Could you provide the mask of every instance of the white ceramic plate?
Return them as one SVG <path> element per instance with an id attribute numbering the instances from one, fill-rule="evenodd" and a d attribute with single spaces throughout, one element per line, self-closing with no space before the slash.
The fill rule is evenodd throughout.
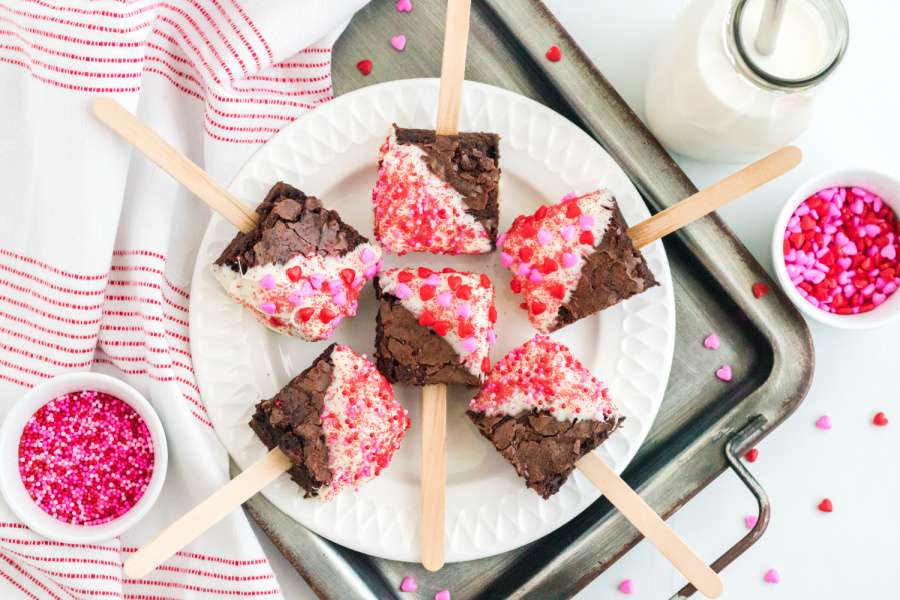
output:
<path id="1" fill-rule="evenodd" d="M 331 101 L 286 127 L 250 159 L 231 184 L 231 191 L 253 206 L 260 201 L 272 184 L 281 179 L 317 197 L 365 235 L 372 237 L 371 189 L 376 179 L 375 157 L 392 121 L 412 128 L 434 126 L 438 80 L 422 79 L 390 82 L 361 89 Z M 309 343 L 271 333 L 225 295 L 207 268 L 236 232 L 230 224 L 215 216 L 203 239 L 194 273 L 190 317 L 192 352 L 198 381 L 216 431 L 239 467 L 246 468 L 266 451 L 247 425 L 255 403 L 272 395 L 317 356 L 328 343 Z M 557 200 L 569 191 L 580 193 L 607 186 L 615 195 L 629 224 L 650 216 L 640 196 L 622 170 L 600 146 L 575 125 L 548 108 L 522 96 L 495 87 L 466 82 L 460 128 L 498 132 L 501 136 L 501 230 L 505 230 L 519 212 L 532 212 L 539 203 Z M 463 414 L 474 391 L 454 386 L 449 395 L 446 518 L 446 551 L 448 562 L 476 559 L 519 547 L 560 527 L 596 500 L 600 494 L 576 471 L 559 493 L 546 502 L 527 487 Z M 657 413 L 669 375 L 674 346 L 675 313 L 670 272 L 662 245 L 657 242 L 643 252 L 662 285 L 554 334 L 606 383 L 628 421 L 598 452 L 620 473 L 639 449 Z M 329 503 L 305 499 L 286 475 L 265 489 L 264 495 L 284 512 L 322 536 L 357 551 L 394 560 L 418 561 L 420 418 L 417 388 L 397 385 L 397 396 L 411 414 L 412 427 L 388 469 L 358 492 L 344 492 Z M 387 258 L 386 265 L 451 266 L 488 273 L 497 284 L 498 342 L 491 356 L 494 361 L 535 334 L 508 285 L 509 277 L 494 254 L 480 257 L 438 257 L 426 254 Z M 376 302 L 371 285 L 361 294 L 359 316 L 343 324 L 333 340 L 370 355 L 374 348 Z"/>

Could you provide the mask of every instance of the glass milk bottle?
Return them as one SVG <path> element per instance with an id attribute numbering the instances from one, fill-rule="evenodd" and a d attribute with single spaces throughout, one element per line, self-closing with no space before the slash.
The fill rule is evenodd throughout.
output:
<path id="1" fill-rule="evenodd" d="M 848 29 L 846 14 L 840 0 L 692 0 L 679 17 L 674 29 L 656 51 L 646 87 L 646 112 L 649 128 L 672 151 L 702 160 L 729 162 L 748 162 L 785 145 L 800 135 L 808 125 L 816 91 L 839 64 L 847 47 Z M 758 37 L 769 38 L 768 44 Z"/>

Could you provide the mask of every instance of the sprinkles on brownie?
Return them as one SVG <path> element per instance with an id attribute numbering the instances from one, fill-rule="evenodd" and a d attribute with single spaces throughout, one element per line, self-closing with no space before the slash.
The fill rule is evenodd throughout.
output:
<path id="1" fill-rule="evenodd" d="M 527 486 L 546 499 L 556 493 L 565 482 L 579 459 L 603 443 L 620 425 L 623 419 L 603 383 L 596 379 L 571 353 L 567 347 L 544 336 L 539 335 L 509 353 L 496 363 L 480 392 L 471 402 L 467 414 L 480 431 L 525 480 Z"/>
<path id="2" fill-rule="evenodd" d="M 452 255 L 489 253 L 494 249 L 498 232 L 499 208 L 499 136 L 491 133 L 460 133 L 453 135 L 438 135 L 432 130 L 400 128 L 393 124 L 388 137 L 380 149 L 378 179 L 372 193 L 376 239 L 390 252 L 400 255 L 410 252 L 427 252 Z"/>
<path id="3" fill-rule="evenodd" d="M 627 232 L 628 228 L 613 196 L 607 190 L 600 190 L 578 197 L 568 196 L 555 205 L 543 205 L 531 215 L 517 217 L 508 232 L 498 239 L 501 264 L 512 272 L 511 288 L 514 293 L 523 294 L 523 304 L 534 327 L 542 333 L 548 333 L 606 308 L 658 284 L 640 252 L 635 248 Z"/>
<path id="4" fill-rule="evenodd" d="M 444 384 L 480 385 L 490 370 L 489 350 L 496 340 L 494 327 L 497 317 L 494 301 L 494 289 L 489 277 L 483 274 L 460 272 L 448 268 L 436 273 L 426 267 L 387 270 L 375 279 L 376 293 L 380 301 L 376 324 L 376 361 L 380 370 L 390 381 L 415 385 Z"/>
<path id="5" fill-rule="evenodd" d="M 291 461 L 290 476 L 305 492 L 306 497 L 319 496 L 327 500 L 346 488 L 355 489 L 376 476 L 388 465 L 410 424 L 406 411 L 395 399 L 391 385 L 371 362 L 353 352 L 349 347 L 332 344 L 304 371 L 290 382 L 272 398 L 258 403 L 249 425 L 269 449 L 278 446 Z"/>
<path id="6" fill-rule="evenodd" d="M 324 208 L 320 200 L 280 181 L 274 185 L 258 208 L 259 222 L 253 232 L 237 234 L 212 267 L 215 276 L 229 294 L 272 330 L 312 341 L 330 338 L 342 319 L 356 315 L 359 294 L 366 282 L 374 277 L 380 268 L 381 250 L 340 219 L 338 213 Z"/>

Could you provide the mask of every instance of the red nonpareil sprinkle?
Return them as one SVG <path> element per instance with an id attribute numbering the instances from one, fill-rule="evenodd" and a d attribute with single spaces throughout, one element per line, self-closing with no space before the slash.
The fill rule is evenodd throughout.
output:
<path id="1" fill-rule="evenodd" d="M 368 76 L 371 72 L 373 68 L 373 63 L 370 59 L 365 59 L 358 62 L 356 66 L 359 72 L 364 76 Z"/>
<path id="2" fill-rule="evenodd" d="M 120 399 L 101 392 L 88 390 L 65 394 L 42 406 L 27 422 L 19 442 L 19 472 L 25 488 L 41 509 L 62 522 L 83 525 L 99 525 L 116 519 L 132 508 L 144 494 L 150 482 L 154 466 L 154 454 L 151 436 L 145 422 L 132 407 Z"/>
<path id="3" fill-rule="evenodd" d="M 757 459 L 759 454 L 758 449 L 752 448 L 746 452 L 745 457 L 746 460 L 751 463 L 755 462 Z"/>
<path id="4" fill-rule="evenodd" d="M 873 418 L 873 424 L 876 426 L 886 426 L 888 423 L 888 419 L 884 412 L 878 412 Z"/>
<path id="5" fill-rule="evenodd" d="M 832 187 L 820 191 L 808 198 L 796 208 L 789 220 L 784 233 L 783 246 L 785 269 L 790 280 L 807 302 L 824 311 L 836 314 L 848 315 L 868 312 L 881 304 L 900 287 L 900 225 L 894 212 L 879 195 L 858 187 Z"/>
<path id="6" fill-rule="evenodd" d="M 752 284 L 751 289 L 753 296 L 757 299 L 764 297 L 769 292 L 769 288 L 767 284 L 759 282 Z"/>
<path id="7" fill-rule="evenodd" d="M 561 60 L 562 54 L 560 49 L 557 45 L 553 45 L 546 51 L 546 58 L 552 62 L 557 62 Z"/>
<path id="8" fill-rule="evenodd" d="M 822 512 L 829 513 L 833 512 L 833 505 L 831 500 L 825 497 L 818 505 L 818 510 Z"/>

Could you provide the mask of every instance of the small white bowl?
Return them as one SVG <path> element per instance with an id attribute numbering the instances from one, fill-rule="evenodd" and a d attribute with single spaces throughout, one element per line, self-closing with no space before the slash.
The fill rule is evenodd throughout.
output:
<path id="1" fill-rule="evenodd" d="M 783 245 L 785 229 L 790 218 L 796 208 L 806 199 L 818 191 L 832 187 L 859 187 L 879 195 L 890 208 L 900 217 L 900 180 L 885 174 L 871 170 L 861 169 L 845 169 L 819 175 L 808 180 L 796 189 L 784 206 L 776 221 L 772 241 L 772 252 L 774 267 L 778 282 L 792 302 L 807 316 L 822 323 L 839 328 L 860 330 L 876 328 L 900 318 L 900 291 L 895 292 L 884 303 L 865 313 L 846 315 L 833 314 L 817 308 L 802 297 L 790 279 L 784 261 Z"/>
<path id="2" fill-rule="evenodd" d="M 134 388 L 115 378 L 97 373 L 81 372 L 61 375 L 33 388 L 15 403 L 0 428 L 0 491 L 13 513 L 25 524 L 37 533 L 51 539 L 68 543 L 94 543 L 114 538 L 136 524 L 150 509 L 158 497 L 165 479 L 168 455 L 165 434 L 160 420 L 147 400 Z M 147 424 L 154 448 L 154 467 L 149 484 L 142 497 L 128 512 L 103 525 L 75 525 L 62 522 L 43 511 L 33 500 L 22 482 L 18 467 L 18 448 L 21 435 L 27 421 L 41 406 L 63 394 L 83 390 L 93 390 L 103 392 L 119 398 L 131 406 Z"/>

